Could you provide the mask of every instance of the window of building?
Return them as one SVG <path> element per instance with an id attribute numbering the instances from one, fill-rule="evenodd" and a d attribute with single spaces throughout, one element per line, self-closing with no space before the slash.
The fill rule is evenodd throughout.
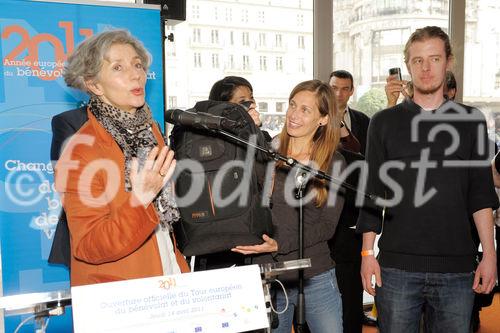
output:
<path id="1" fill-rule="evenodd" d="M 226 22 L 231 22 L 232 20 L 232 8 L 226 8 L 225 17 Z"/>
<path id="2" fill-rule="evenodd" d="M 245 70 L 250 70 L 250 60 L 248 55 L 243 55 L 242 60 L 242 69 Z"/>
<path id="3" fill-rule="evenodd" d="M 260 56 L 259 61 L 260 59 L 260 70 L 263 71 L 267 71 L 267 57 L 265 56 Z"/>
<path id="4" fill-rule="evenodd" d="M 258 11 L 258 22 L 261 23 L 265 23 L 265 13 L 262 9 L 262 11 Z"/>
<path id="5" fill-rule="evenodd" d="M 264 33 L 259 33 L 259 46 L 264 47 L 266 46 L 266 34 Z"/>
<path id="6" fill-rule="evenodd" d="M 213 11 L 214 17 L 213 15 L 214 20 L 218 20 L 218 9 L 219 8 L 215 7 L 214 6 Z"/>
<path id="7" fill-rule="evenodd" d="M 174 57 L 176 56 L 176 48 L 175 43 L 168 44 L 165 49 L 167 54 L 167 56 Z"/>
<path id="8" fill-rule="evenodd" d="M 234 31 L 230 31 L 230 45 L 234 45 Z"/>
<path id="9" fill-rule="evenodd" d="M 194 67 L 196 68 L 200 68 L 202 66 L 201 57 L 201 53 L 197 52 L 195 52 L 194 55 Z"/>
<path id="10" fill-rule="evenodd" d="M 268 111 L 268 103 L 266 102 L 259 102 L 258 105 L 258 111 L 262 113 L 267 113 Z"/>
<path id="11" fill-rule="evenodd" d="M 211 40 L 212 44 L 219 44 L 219 31 L 217 30 L 212 30 L 211 33 Z"/>
<path id="12" fill-rule="evenodd" d="M 176 108 L 177 106 L 177 96 L 169 96 L 168 99 L 168 103 L 167 108 Z"/>
<path id="13" fill-rule="evenodd" d="M 193 32 L 192 38 L 193 42 L 198 43 L 202 42 L 201 41 L 201 30 L 199 28 L 195 28 L 194 27 Z"/>
<path id="14" fill-rule="evenodd" d="M 304 36 L 300 35 L 298 37 L 298 48 L 300 49 L 304 49 L 305 47 Z"/>
<path id="15" fill-rule="evenodd" d="M 276 102 L 276 112 L 278 113 L 282 113 L 286 111 L 286 103 L 284 102 Z"/>
<path id="16" fill-rule="evenodd" d="M 403 28 L 380 30 L 373 31 L 371 41 L 372 45 L 371 50 L 372 48 L 372 75 L 371 82 L 377 82 L 380 84 L 385 84 L 385 81 L 388 74 L 388 69 L 394 67 L 398 67 L 402 68 L 405 67 L 401 46 L 405 44 L 411 33 L 410 29 L 407 27 L 401 27 Z M 406 75 L 405 78 L 409 78 Z"/>
<path id="17" fill-rule="evenodd" d="M 276 59 L 275 66 L 276 64 L 275 68 L 276 66 L 276 71 L 283 71 L 283 57 L 279 56 L 277 56 Z"/>
<path id="18" fill-rule="evenodd" d="M 242 45 L 244 46 L 248 46 L 250 45 L 249 38 L 249 33 L 247 32 L 243 32 L 242 35 Z"/>
<path id="19" fill-rule="evenodd" d="M 389 46 L 397 46 L 404 45 L 411 33 L 410 29 L 406 27 L 401 28 L 373 31 L 373 37 L 372 41 L 374 46 L 378 47 Z"/>
<path id="20" fill-rule="evenodd" d="M 248 23 L 248 11 L 247 9 L 243 9 L 241 12 L 241 21 L 244 23 Z"/>
<path id="21" fill-rule="evenodd" d="M 298 71 L 304 73 L 306 69 L 305 68 L 305 62 L 304 58 L 300 57 L 302 58 L 298 58 Z"/>
<path id="22" fill-rule="evenodd" d="M 229 55 L 228 65 L 229 69 L 234 70 L 235 68 L 235 66 L 234 55 Z"/>
<path id="23" fill-rule="evenodd" d="M 212 68 L 219 68 L 219 54 L 215 53 L 213 54 L 212 55 Z"/>
<path id="24" fill-rule="evenodd" d="M 304 24 L 304 15 L 302 14 L 297 14 L 297 26 L 303 26 Z"/>
<path id="25" fill-rule="evenodd" d="M 200 10 L 199 5 L 194 5 L 192 6 L 191 17 L 194 19 L 199 19 L 200 17 Z"/>
<path id="26" fill-rule="evenodd" d="M 282 34 L 276 34 L 275 37 L 275 46 L 279 48 L 283 47 L 282 46 Z"/>

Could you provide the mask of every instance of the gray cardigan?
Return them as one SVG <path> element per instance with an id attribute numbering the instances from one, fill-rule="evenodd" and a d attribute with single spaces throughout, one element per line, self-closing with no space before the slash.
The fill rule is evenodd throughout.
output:
<path id="1" fill-rule="evenodd" d="M 329 185 L 329 200 L 321 207 L 316 207 L 314 200 L 309 200 L 304 206 L 304 258 L 310 258 L 313 266 L 304 271 L 305 278 L 311 278 L 332 268 L 336 265 L 330 255 L 329 247 L 327 242 L 333 237 L 344 202 L 344 195 L 343 190 L 339 190 L 337 186 Z M 262 263 L 279 262 L 298 259 L 298 229 L 299 217 L 298 200 L 294 198 L 295 188 L 295 171 L 287 168 L 276 169 L 272 198 L 272 214 L 274 229 L 274 238 L 278 243 L 278 252 L 258 256 L 254 258 L 253 263 Z M 333 165 L 341 163 L 340 171 L 345 169 L 345 161 L 340 153 L 335 152 L 329 172 L 331 172 Z M 281 281 L 293 281 L 297 279 L 299 273 L 295 272 L 283 274 L 278 277 Z M 307 197 L 314 198 L 314 194 L 309 192 L 312 188 L 310 180 L 305 192 Z M 293 199 L 292 206 L 286 196 Z M 330 198 L 336 193 L 335 200 Z M 289 190 L 287 195 L 285 190 Z"/>

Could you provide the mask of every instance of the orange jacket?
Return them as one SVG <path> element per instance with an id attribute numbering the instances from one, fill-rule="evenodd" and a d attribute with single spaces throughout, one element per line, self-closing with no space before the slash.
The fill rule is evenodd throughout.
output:
<path id="1" fill-rule="evenodd" d="M 133 203 L 131 192 L 126 192 L 124 182 L 124 156 L 120 148 L 113 138 L 98 122 L 91 112 L 87 111 L 89 120 L 71 139 L 61 156 L 56 166 L 56 187 L 61 197 L 67 216 L 71 240 L 71 286 L 163 275 L 163 271 L 156 238 L 154 231 L 159 222 L 158 214 L 151 203 L 147 208 Z M 182 272 L 188 272 L 189 268 L 184 258 L 175 245 L 176 258 Z M 160 147 L 165 145 L 158 127 L 154 124 L 153 131 Z"/>

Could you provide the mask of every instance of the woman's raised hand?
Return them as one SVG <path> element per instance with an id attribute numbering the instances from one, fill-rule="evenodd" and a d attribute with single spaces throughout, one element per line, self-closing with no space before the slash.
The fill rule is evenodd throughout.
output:
<path id="1" fill-rule="evenodd" d="M 146 207 L 151 203 L 171 177 L 175 169 L 176 161 L 174 158 L 174 152 L 166 146 L 162 148 L 154 147 L 149 153 L 143 167 L 139 171 L 139 164 L 137 159 L 132 160 L 130 175 L 132 188 L 132 192 L 136 200 Z"/>
<path id="2" fill-rule="evenodd" d="M 263 124 L 262 123 L 260 119 L 260 113 L 256 110 L 256 106 L 255 102 L 251 104 L 248 110 L 248 112 L 254 122 L 257 127 L 259 127 Z"/>

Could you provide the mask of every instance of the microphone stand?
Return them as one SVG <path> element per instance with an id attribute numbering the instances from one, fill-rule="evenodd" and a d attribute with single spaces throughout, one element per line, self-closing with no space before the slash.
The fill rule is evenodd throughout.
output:
<path id="1" fill-rule="evenodd" d="M 221 129 L 217 130 L 206 128 L 209 132 L 221 134 L 245 146 L 251 147 L 265 154 L 271 159 L 275 161 L 281 161 L 291 168 L 296 167 L 313 177 L 321 180 L 325 180 L 330 183 L 335 184 L 352 191 L 356 193 L 360 193 L 367 199 L 373 202 L 378 198 L 376 195 L 364 192 L 359 190 L 354 186 L 344 181 L 337 180 L 321 170 L 318 170 L 302 163 L 292 158 L 284 156 L 267 148 L 263 147 L 241 138 L 231 133 Z"/>
<path id="2" fill-rule="evenodd" d="M 304 258 L 304 245 L 303 200 L 305 187 L 309 179 L 309 175 L 319 179 L 327 180 L 328 182 L 339 185 L 346 189 L 354 191 L 356 193 L 360 193 L 366 198 L 374 202 L 379 197 L 359 190 L 352 185 L 346 182 L 338 180 L 320 170 L 315 169 L 292 158 L 283 156 L 280 154 L 271 150 L 260 146 L 226 131 L 220 129 L 216 130 L 206 128 L 211 132 L 220 134 L 242 145 L 248 146 L 264 153 L 271 159 L 277 161 L 281 161 L 291 168 L 297 167 L 300 169 L 296 181 L 296 186 L 297 190 L 296 197 L 299 201 L 299 260 Z M 298 291 L 296 313 L 296 329 L 297 333 L 303 333 L 305 326 L 305 306 L 304 283 L 304 268 L 298 270 L 299 277 L 298 284 Z M 385 215 L 385 206 L 381 214 Z"/>
<path id="3" fill-rule="evenodd" d="M 305 175 L 300 172 L 296 177 L 296 186 L 297 190 L 296 197 L 299 201 L 299 260 L 304 258 L 304 223 L 303 219 L 304 215 L 303 208 L 303 200 L 305 187 L 308 181 Z M 299 268 L 298 275 L 298 287 L 297 304 L 295 316 L 296 316 L 296 329 L 297 333 L 301 333 L 304 332 L 305 318 L 305 305 L 304 282 L 304 270 Z"/>

